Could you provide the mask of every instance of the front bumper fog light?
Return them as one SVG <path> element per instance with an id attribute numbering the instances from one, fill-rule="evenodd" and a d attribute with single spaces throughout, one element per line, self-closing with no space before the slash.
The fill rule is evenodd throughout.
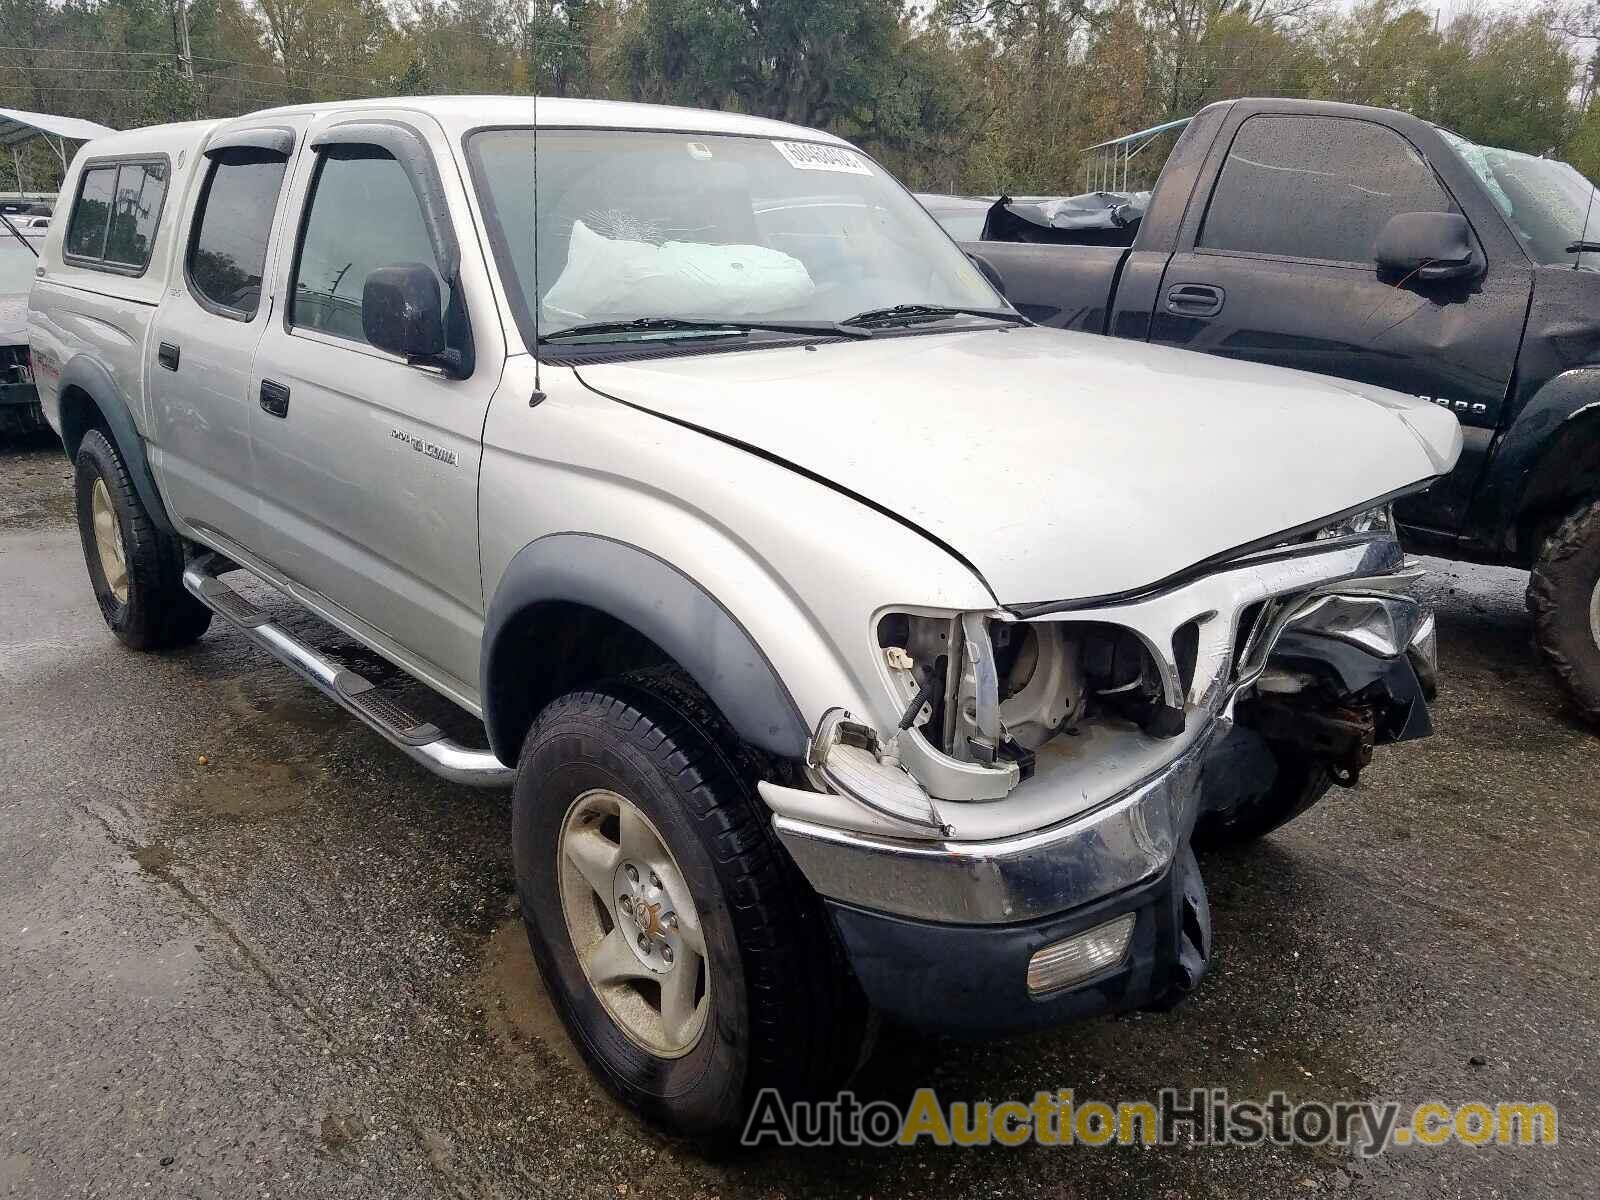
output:
<path id="1" fill-rule="evenodd" d="M 1037 996 L 1060 990 L 1120 964 L 1126 957 L 1136 922 L 1136 914 L 1128 913 L 1070 938 L 1049 945 L 1032 954 L 1027 967 L 1027 984 L 1030 994 Z"/>

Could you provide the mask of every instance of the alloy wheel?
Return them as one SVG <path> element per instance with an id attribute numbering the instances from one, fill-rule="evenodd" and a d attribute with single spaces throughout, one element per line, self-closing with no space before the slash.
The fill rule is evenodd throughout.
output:
<path id="1" fill-rule="evenodd" d="M 564 818 L 558 851 L 560 896 L 569 936 L 587 981 L 617 1026 L 637 1045 L 660 1058 L 677 1058 L 692 1050 L 704 1032 L 709 1008 L 711 981 L 702 926 L 682 872 L 656 827 L 638 807 L 616 791 L 595 788 L 577 797 Z"/>

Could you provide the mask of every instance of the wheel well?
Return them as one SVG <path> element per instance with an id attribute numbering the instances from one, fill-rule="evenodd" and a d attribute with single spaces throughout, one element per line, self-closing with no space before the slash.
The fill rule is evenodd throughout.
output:
<path id="1" fill-rule="evenodd" d="M 483 701 L 491 742 L 503 761 L 514 762 L 527 732 L 540 711 L 554 698 L 590 683 L 638 669 L 678 664 L 652 641 L 631 626 L 604 612 L 582 604 L 561 601 L 534 604 L 518 613 L 503 629 L 491 651 L 494 661 L 487 677 L 492 681 Z"/>
<path id="2" fill-rule="evenodd" d="M 68 459 L 74 459 L 83 438 L 90 429 L 99 428 L 109 433 L 109 426 L 96 401 L 87 391 L 72 384 L 62 388 L 59 398 L 60 435 Z"/>
<path id="3" fill-rule="evenodd" d="M 1515 525 L 1515 550 L 1520 561 L 1530 563 L 1536 558 L 1543 540 L 1563 518 L 1579 504 L 1600 496 L 1600 410 L 1593 415 L 1581 417 L 1564 425 L 1550 441 L 1531 472 L 1518 509 Z"/>

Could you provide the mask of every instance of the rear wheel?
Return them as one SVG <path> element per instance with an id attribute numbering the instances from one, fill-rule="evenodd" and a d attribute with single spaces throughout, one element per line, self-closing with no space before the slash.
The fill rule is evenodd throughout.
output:
<path id="1" fill-rule="evenodd" d="M 859 1059 L 867 1028 L 865 1004 L 844 963 L 822 906 L 777 846 L 727 733 L 685 685 L 653 686 L 650 677 L 633 677 L 560 698 L 545 709 L 526 739 L 513 798 L 514 852 L 520 901 L 534 955 L 564 1023 L 597 1077 L 624 1103 L 672 1133 L 701 1137 L 736 1135 L 758 1091 L 772 1086 L 793 1098 L 840 1085 Z"/>
<path id="2" fill-rule="evenodd" d="M 100 429 L 92 429 L 82 438 L 75 461 L 76 512 L 89 577 L 107 626 L 131 649 L 150 650 L 180 646 L 200 638 L 210 623 L 211 611 L 182 587 L 182 543 L 156 526 L 131 483 L 128 470 L 116 448 Z"/>
<path id="3" fill-rule="evenodd" d="M 1583 505 L 1569 514 L 1543 542 L 1529 580 L 1527 602 L 1535 622 L 1535 639 L 1541 653 L 1571 700 L 1587 720 L 1600 724 L 1600 500 Z"/>

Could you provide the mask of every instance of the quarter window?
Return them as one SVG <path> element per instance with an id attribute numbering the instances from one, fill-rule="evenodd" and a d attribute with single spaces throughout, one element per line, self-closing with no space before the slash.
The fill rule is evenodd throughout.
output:
<path id="1" fill-rule="evenodd" d="M 1268 255 L 1371 264 L 1378 235 L 1391 216 L 1414 211 L 1454 212 L 1449 198 L 1420 154 L 1393 131 L 1364 120 L 1322 117 L 1259 116 L 1248 119 L 1237 133 L 1217 183 L 1197 243 L 1200 247 Z"/>
<path id="2" fill-rule="evenodd" d="M 366 279 L 372 271 L 387 266 L 418 263 L 439 270 L 415 192 L 404 169 L 389 153 L 374 147 L 340 146 L 325 150 L 309 204 L 291 299 L 290 323 L 365 344 L 361 303 Z M 449 283 L 441 278 L 442 313 L 452 345 L 457 343 Z"/>
<path id="3" fill-rule="evenodd" d="M 209 307 L 246 321 L 253 318 L 259 307 L 267 246 L 286 163 L 282 157 L 251 150 L 221 151 L 213 161 L 200 201 L 186 263 L 192 289 Z"/>

